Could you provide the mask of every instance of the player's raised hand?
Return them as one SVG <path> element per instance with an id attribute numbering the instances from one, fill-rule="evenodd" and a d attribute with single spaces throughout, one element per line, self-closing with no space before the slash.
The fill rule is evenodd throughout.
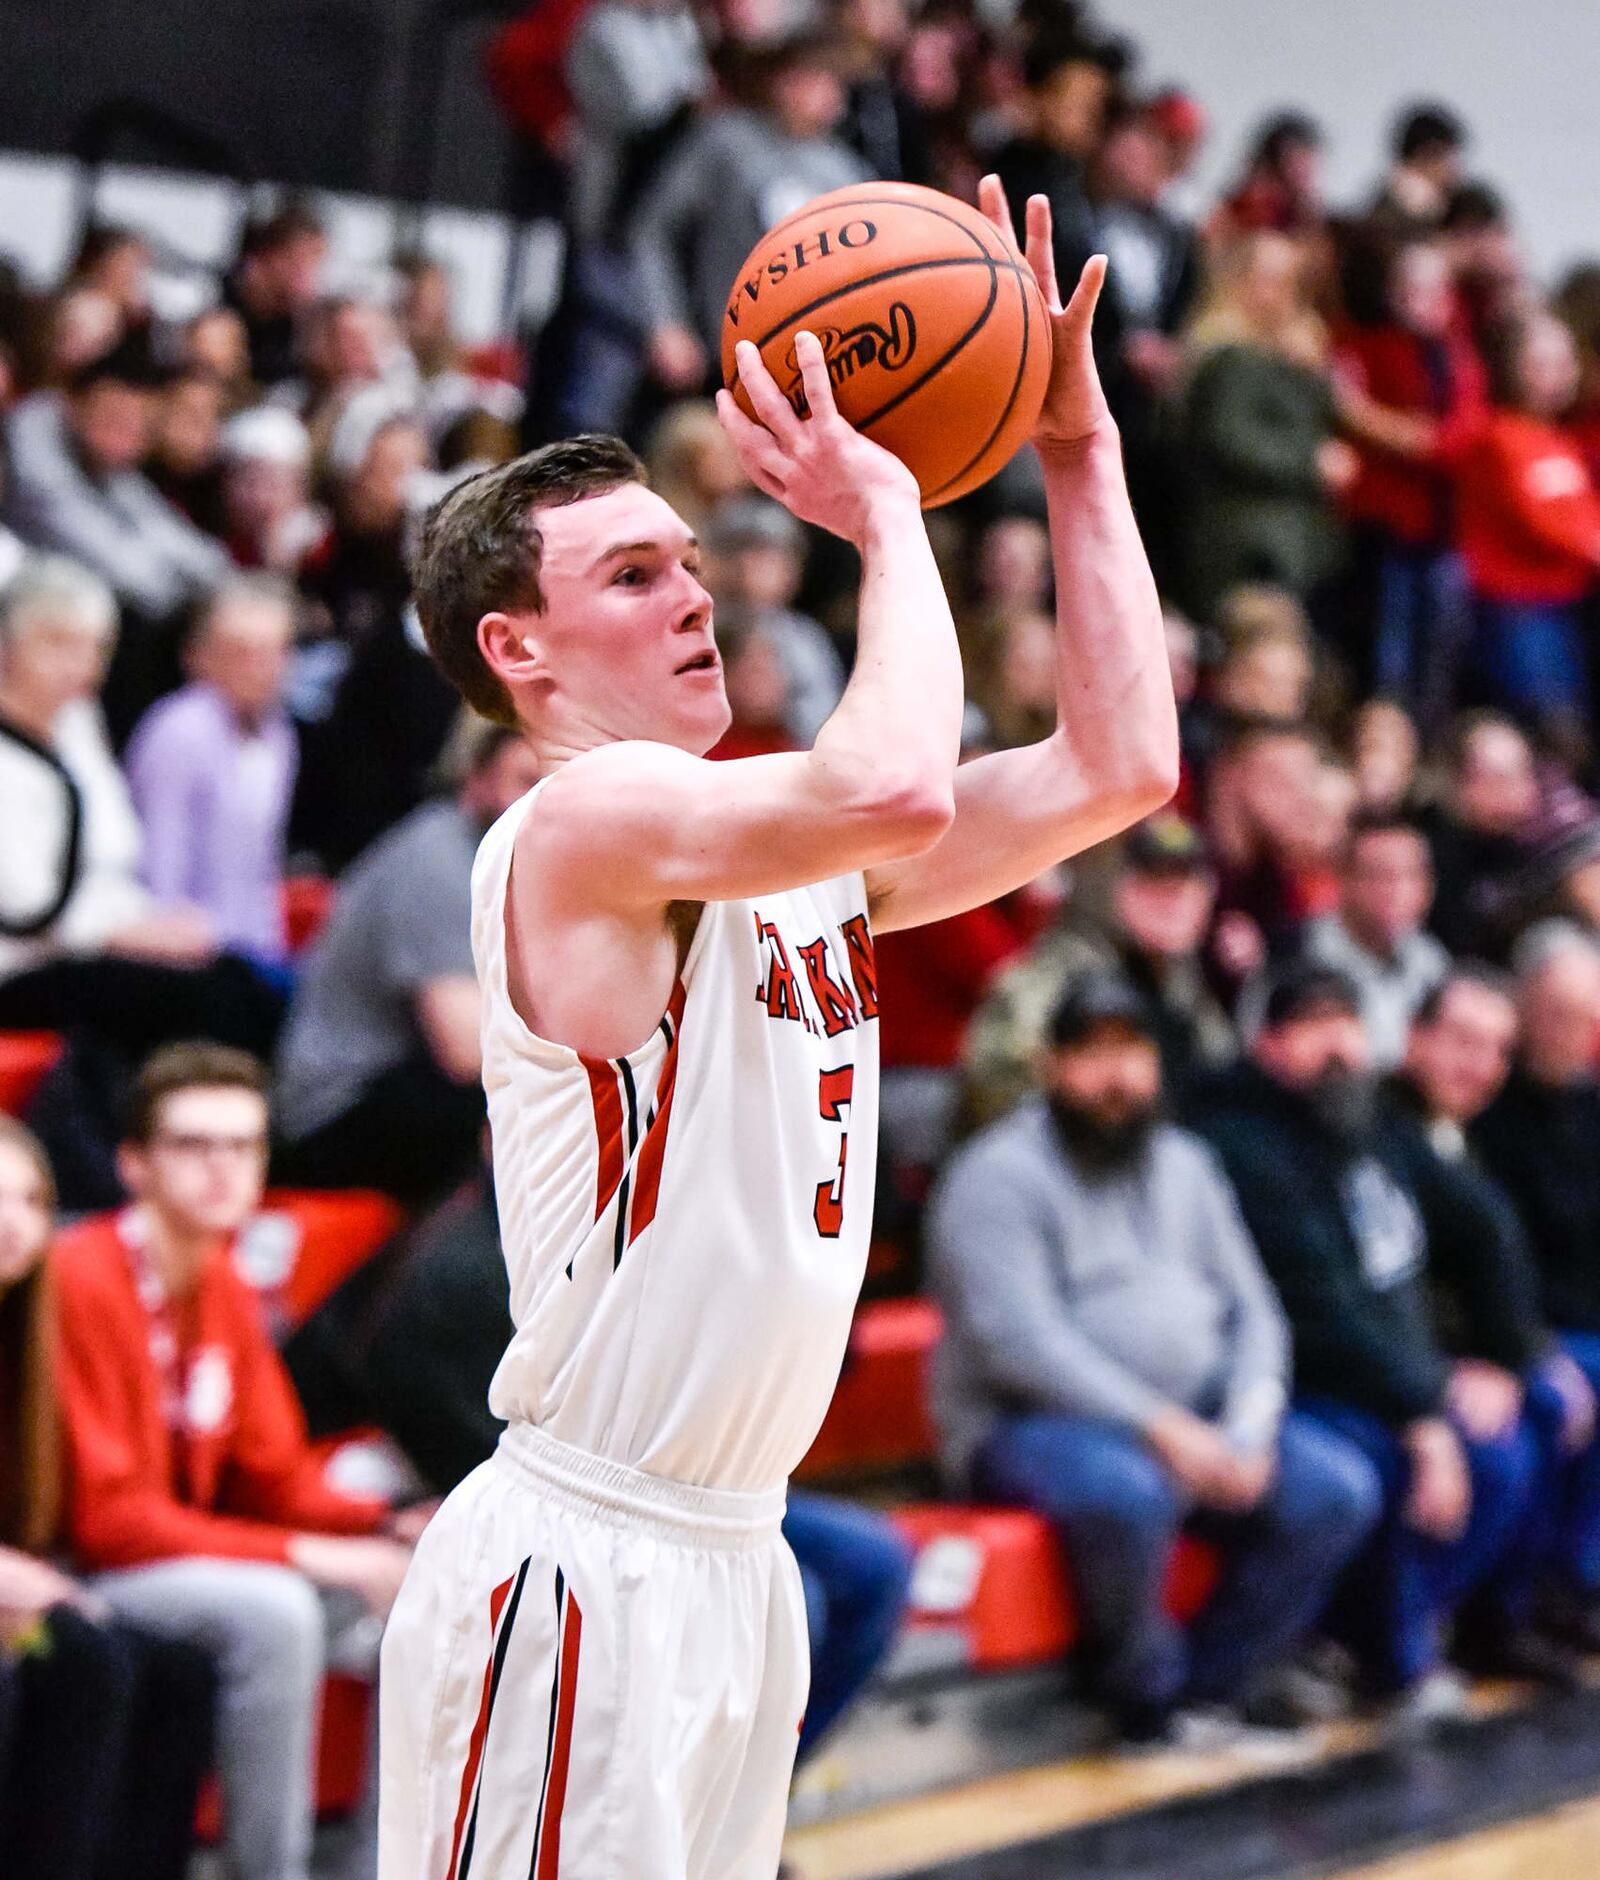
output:
<path id="1" fill-rule="evenodd" d="M 795 516 L 859 545 L 876 516 L 886 508 L 918 510 L 920 498 L 916 480 L 900 460 L 853 428 L 837 410 L 823 347 L 814 334 L 804 330 L 796 336 L 795 354 L 808 415 L 800 417 L 768 370 L 756 346 L 744 340 L 737 347 L 738 379 L 757 417 L 750 419 L 727 390 L 717 392 L 718 412 L 748 474 L 760 489 L 783 503 Z"/>
<path id="2" fill-rule="evenodd" d="M 1106 277 L 1107 257 L 1096 254 L 1087 261 L 1069 302 L 1063 307 L 1056 275 L 1049 203 L 1043 195 L 1033 195 L 1027 203 L 1025 253 L 1052 321 L 1053 363 L 1051 376 L 1033 443 L 1043 451 L 1074 444 L 1113 425 L 1094 359 L 1091 337 L 1093 315 Z M 979 204 L 985 215 L 1014 243 L 1017 239 L 1000 178 L 990 173 L 979 182 Z"/>

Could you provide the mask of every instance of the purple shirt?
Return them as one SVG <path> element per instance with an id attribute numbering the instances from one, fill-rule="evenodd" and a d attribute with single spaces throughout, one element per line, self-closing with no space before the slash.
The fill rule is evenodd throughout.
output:
<path id="1" fill-rule="evenodd" d="M 144 831 L 143 877 L 159 900 L 192 904 L 212 915 L 222 946 L 271 960 L 281 960 L 286 948 L 282 895 L 286 827 L 298 758 L 297 741 L 288 717 L 281 709 L 247 730 L 217 690 L 196 682 L 158 702 L 141 718 L 125 754 L 125 768 Z"/>

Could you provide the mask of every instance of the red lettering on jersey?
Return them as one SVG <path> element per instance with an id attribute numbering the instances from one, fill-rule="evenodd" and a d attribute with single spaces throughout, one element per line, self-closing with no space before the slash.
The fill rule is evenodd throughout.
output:
<path id="1" fill-rule="evenodd" d="M 826 1034 L 830 1038 L 854 1027 L 858 1021 L 855 1002 L 848 989 L 837 983 L 829 974 L 826 941 L 820 937 L 800 947 L 799 951 L 805 965 L 808 982 L 822 1018 Z"/>
<path id="2" fill-rule="evenodd" d="M 763 921 L 757 912 L 758 944 L 767 943 L 771 949 L 765 986 L 758 989 L 758 997 L 764 1002 L 769 1016 L 804 1023 L 804 1019 L 796 979 L 780 934 L 774 925 Z"/>
<path id="3" fill-rule="evenodd" d="M 841 930 L 846 943 L 848 964 L 863 1020 L 878 1017 L 879 1011 L 874 946 L 865 914 L 858 914 L 845 921 Z"/>

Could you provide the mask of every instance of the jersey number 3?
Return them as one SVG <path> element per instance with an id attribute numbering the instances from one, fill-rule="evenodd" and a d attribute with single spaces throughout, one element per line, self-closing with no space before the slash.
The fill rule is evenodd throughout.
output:
<path id="1" fill-rule="evenodd" d="M 817 1185 L 814 1209 L 815 1224 L 820 1237 L 838 1238 L 842 1229 L 844 1209 L 844 1189 L 847 1161 L 848 1133 L 847 1129 L 841 1131 L 837 1172 L 834 1177 Z M 819 1092 L 819 1110 L 823 1120 L 840 1121 L 844 1110 L 852 1102 L 854 1067 L 848 1064 L 835 1069 L 825 1069 L 820 1073 Z"/>

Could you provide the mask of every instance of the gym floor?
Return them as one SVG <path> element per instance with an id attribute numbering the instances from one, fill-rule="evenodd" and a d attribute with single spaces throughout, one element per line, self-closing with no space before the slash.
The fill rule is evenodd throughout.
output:
<path id="1" fill-rule="evenodd" d="M 1337 1725 L 1312 1757 L 1271 1767 L 1235 1756 L 1079 1755 L 1027 1765 L 859 1809 L 817 1803 L 831 1780 L 826 1766 L 807 1774 L 812 1810 L 826 1816 L 790 1833 L 789 1853 L 802 1880 L 1316 1880 L 1600 1880 L 1600 1685 L 1568 1698 L 1539 1697 L 1510 1686 L 1478 1689 L 1468 1717 L 1403 1745 L 1384 1740 L 1370 1725 Z M 850 1776 L 835 1769 L 832 1780 L 843 1788 Z M 803 1790 L 795 1813 L 807 1813 Z"/>

